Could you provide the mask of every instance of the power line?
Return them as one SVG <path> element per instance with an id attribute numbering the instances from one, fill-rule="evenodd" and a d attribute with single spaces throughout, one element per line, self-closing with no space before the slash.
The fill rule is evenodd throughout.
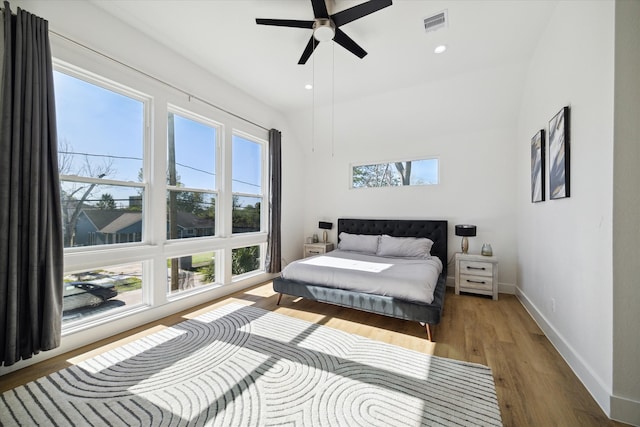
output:
<path id="1" fill-rule="evenodd" d="M 58 151 L 59 154 L 83 155 L 85 156 L 92 157 L 103 157 L 119 159 L 132 160 L 138 160 L 142 161 L 144 159 L 140 158 L 127 156 L 121 156 L 102 154 L 97 154 L 78 152 L 62 151 Z"/>
<path id="2" fill-rule="evenodd" d="M 91 157 L 103 157 L 116 159 L 133 160 L 138 160 L 142 161 L 144 159 L 130 156 L 120 156 L 104 154 L 97 154 L 80 152 L 64 151 L 58 151 L 59 154 L 80 155 Z M 176 161 L 176 165 L 215 177 L 216 175 L 215 173 L 197 168 L 184 164 L 177 162 Z M 243 184 L 259 188 L 261 188 L 261 185 L 248 182 L 237 179 L 232 179 L 232 181 Z"/>

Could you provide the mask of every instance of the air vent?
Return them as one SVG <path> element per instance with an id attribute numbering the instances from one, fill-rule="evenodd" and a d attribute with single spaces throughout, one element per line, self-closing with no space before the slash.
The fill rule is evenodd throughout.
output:
<path id="1" fill-rule="evenodd" d="M 425 31 L 428 32 L 435 31 L 444 28 L 446 28 L 448 19 L 447 18 L 447 10 L 444 11 L 429 17 L 424 18 L 424 23 Z"/>

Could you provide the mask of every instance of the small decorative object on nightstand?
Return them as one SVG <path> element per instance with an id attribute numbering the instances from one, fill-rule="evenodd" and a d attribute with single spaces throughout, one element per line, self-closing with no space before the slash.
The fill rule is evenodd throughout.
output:
<path id="1" fill-rule="evenodd" d="M 481 255 L 486 256 L 492 256 L 493 254 L 492 248 L 490 244 L 486 243 L 484 243 L 481 250 Z"/>
<path id="2" fill-rule="evenodd" d="M 317 255 L 323 254 L 332 251 L 334 248 L 334 244 L 329 242 L 325 243 L 320 242 L 318 243 L 304 244 L 304 252 L 303 256 L 304 258 Z"/>
<path id="3" fill-rule="evenodd" d="M 465 292 L 492 296 L 494 300 L 498 300 L 498 259 L 494 256 L 487 256 L 472 254 L 456 253 L 455 258 L 455 293 Z"/>

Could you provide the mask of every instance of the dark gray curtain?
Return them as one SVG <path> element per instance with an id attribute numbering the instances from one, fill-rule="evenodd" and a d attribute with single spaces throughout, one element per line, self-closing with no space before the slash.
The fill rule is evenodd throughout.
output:
<path id="1" fill-rule="evenodd" d="M 269 206 L 269 233 L 266 260 L 266 271 L 269 273 L 277 273 L 281 271 L 281 132 L 272 128 L 269 132 L 269 166 L 271 181 L 271 194 Z"/>
<path id="2" fill-rule="evenodd" d="M 47 21 L 18 8 L 16 15 L 12 15 L 8 2 L 4 2 L 3 19 L 4 24 L 1 102 L 0 153 L 0 354 L 3 364 L 7 366 L 45 350 L 59 346 L 61 330 L 63 255 L 62 227 L 57 156 L 57 146 L 52 64 Z"/>

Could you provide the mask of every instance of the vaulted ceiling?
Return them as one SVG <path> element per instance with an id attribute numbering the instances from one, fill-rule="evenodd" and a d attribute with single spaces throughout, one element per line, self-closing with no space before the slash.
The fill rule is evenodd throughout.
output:
<path id="1" fill-rule="evenodd" d="M 556 4 L 557 0 L 508 0 L 490 1 L 394 0 L 393 5 L 345 25 L 340 28 L 367 51 L 368 55 L 361 59 L 332 42 L 321 43 L 305 65 L 298 65 L 298 60 L 312 33 L 309 29 L 278 27 L 256 25 L 255 18 L 267 18 L 313 20 L 313 11 L 310 0 L 184 0 L 180 1 L 132 0 L 92 0 L 96 5 L 216 75 L 285 113 L 309 106 L 313 96 L 338 102 L 376 93 L 410 87 L 503 65 L 527 63 Z M 448 17 L 447 27 L 430 33 L 425 31 L 423 19 L 446 10 Z M 334 13 L 365 2 L 348 0 L 327 0 L 329 14 Z M 443 43 L 448 49 L 444 54 L 434 54 L 434 48 Z M 316 92 L 303 88 L 307 84 L 315 84 Z"/>

